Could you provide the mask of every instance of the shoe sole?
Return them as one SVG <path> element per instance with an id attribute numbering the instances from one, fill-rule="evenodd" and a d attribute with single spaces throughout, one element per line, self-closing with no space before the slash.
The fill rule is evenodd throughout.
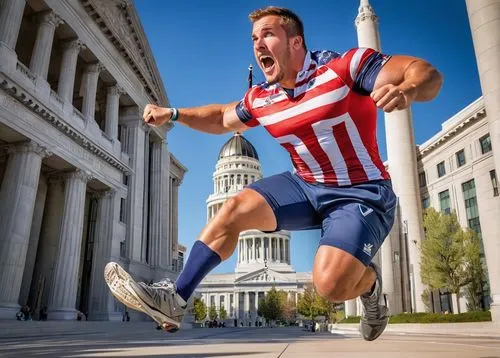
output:
<path id="1" fill-rule="evenodd" d="M 160 312 L 151 308 L 135 293 L 134 289 L 130 286 L 130 282 L 136 283 L 130 275 L 118 264 L 114 262 L 110 262 L 105 266 L 104 273 L 104 278 L 111 292 L 116 299 L 128 307 L 137 311 L 143 312 L 152 318 L 163 329 L 172 333 L 177 331 L 180 327 L 180 323 L 172 319 Z"/>
<path id="2" fill-rule="evenodd" d="M 360 325 L 359 330 L 361 334 L 361 335 L 365 341 L 373 341 L 377 339 L 385 330 L 389 321 L 389 317 L 388 316 L 385 320 L 385 324 L 384 322 L 381 326 L 382 328 L 376 336 L 370 337 L 365 337 L 362 332 L 362 326 L 361 328 L 362 323 L 360 320 Z"/>

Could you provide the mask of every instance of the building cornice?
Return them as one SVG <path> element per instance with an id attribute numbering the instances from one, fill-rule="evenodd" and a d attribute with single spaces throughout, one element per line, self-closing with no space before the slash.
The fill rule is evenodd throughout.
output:
<path id="1" fill-rule="evenodd" d="M 52 125 L 70 138 L 76 143 L 112 166 L 126 174 L 130 174 L 132 172 L 131 168 L 122 163 L 119 159 L 110 154 L 104 149 L 84 135 L 61 118 L 55 114 L 39 101 L 28 93 L 14 82 L 0 74 L 0 89 L 4 90 L 5 93 L 23 105 L 29 110 Z"/>
<path id="2" fill-rule="evenodd" d="M 163 106 L 169 106 L 168 97 L 151 50 L 133 2 L 122 0 L 79 0 L 85 10 L 98 26 L 127 62 L 136 74 L 143 85 L 146 93 L 156 103 Z"/>
<path id="3" fill-rule="evenodd" d="M 435 150 L 451 140 L 468 128 L 487 117 L 484 102 L 482 97 L 481 97 L 465 108 L 443 123 L 442 124 L 442 130 L 422 144 L 416 147 L 419 159 L 430 154 Z"/>

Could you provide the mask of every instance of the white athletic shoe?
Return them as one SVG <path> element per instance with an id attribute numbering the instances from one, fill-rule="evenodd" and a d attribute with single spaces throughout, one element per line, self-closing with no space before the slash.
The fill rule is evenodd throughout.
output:
<path id="1" fill-rule="evenodd" d="M 106 265 L 104 272 L 104 278 L 114 296 L 129 308 L 145 313 L 155 320 L 162 328 L 170 332 L 174 332 L 178 330 L 185 312 L 186 303 L 176 292 L 176 287 L 171 281 L 167 280 L 162 281 L 149 285 L 142 282 L 137 283 L 133 279 L 120 265 L 114 262 L 111 262 Z"/>

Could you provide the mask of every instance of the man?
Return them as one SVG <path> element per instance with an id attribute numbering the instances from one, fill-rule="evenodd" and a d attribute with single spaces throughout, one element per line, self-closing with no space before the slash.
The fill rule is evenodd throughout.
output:
<path id="1" fill-rule="evenodd" d="M 441 85 L 441 75 L 430 65 L 421 59 L 405 56 L 385 56 L 371 49 L 353 49 L 341 55 L 328 51 L 309 52 L 306 47 L 301 19 L 288 9 L 268 7 L 251 13 L 253 47 L 256 60 L 264 74 L 267 82 L 249 89 L 242 100 L 225 105 L 216 104 L 195 108 L 174 109 L 148 105 L 144 111 L 144 121 L 156 127 L 170 121 L 175 121 L 200 131 L 216 134 L 245 130 L 260 124 L 289 152 L 295 169 L 293 174 L 288 172 L 265 178 L 250 185 L 233 198 L 228 199 L 214 218 L 204 229 L 192 249 L 185 267 L 175 283 L 164 281 L 150 285 L 135 282 L 117 263 L 109 263 L 105 270 L 106 281 L 117 298 L 129 307 L 147 313 L 168 331 L 178 330 L 188 300 L 199 283 L 215 266 L 232 255 L 241 231 L 252 229 L 270 232 L 282 229 L 289 230 L 321 228 L 321 239 L 313 266 L 313 282 L 318 293 L 332 301 L 344 301 L 360 296 L 363 307 L 360 329 L 365 340 L 374 340 L 384 331 L 388 320 L 387 306 L 382 302 L 382 285 L 380 271 L 371 261 L 393 225 L 396 199 L 391 187 L 390 178 L 379 156 L 376 138 L 376 107 L 388 112 L 409 107 L 413 101 L 426 101 L 436 97 Z"/>

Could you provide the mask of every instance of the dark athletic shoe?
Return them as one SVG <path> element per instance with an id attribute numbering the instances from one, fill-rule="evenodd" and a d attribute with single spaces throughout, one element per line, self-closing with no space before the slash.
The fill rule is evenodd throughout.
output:
<path id="1" fill-rule="evenodd" d="M 368 341 L 372 341 L 378 338 L 386 328 L 389 318 L 387 305 L 384 297 L 384 304 L 379 303 L 382 297 L 382 279 L 380 269 L 373 263 L 369 264 L 374 270 L 376 274 L 376 280 L 375 287 L 371 295 L 367 293 L 360 296 L 363 307 L 360 323 L 360 332 L 363 338 Z"/>

